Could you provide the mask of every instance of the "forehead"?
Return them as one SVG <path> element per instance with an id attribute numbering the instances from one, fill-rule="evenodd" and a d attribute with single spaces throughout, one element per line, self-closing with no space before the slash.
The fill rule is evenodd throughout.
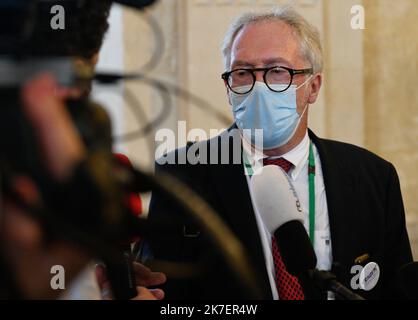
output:
<path id="1" fill-rule="evenodd" d="M 286 61 L 290 64 L 297 64 L 300 57 L 299 43 L 297 37 L 290 26 L 284 22 L 280 21 L 264 21 L 250 24 L 244 27 L 237 35 L 234 41 L 231 54 L 231 61 L 232 65 L 241 64 L 244 62 L 249 65 L 263 65 L 272 60 L 281 60 Z"/>

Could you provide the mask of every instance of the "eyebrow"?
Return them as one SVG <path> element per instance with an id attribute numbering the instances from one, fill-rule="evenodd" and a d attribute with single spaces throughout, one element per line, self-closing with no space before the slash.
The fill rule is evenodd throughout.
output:
<path id="1" fill-rule="evenodd" d="M 264 66 L 266 66 L 276 64 L 285 64 L 289 66 L 293 65 L 287 60 L 283 58 L 270 58 L 268 59 L 262 61 L 262 62 Z M 255 67 L 255 64 L 251 63 L 247 61 L 242 60 L 238 60 L 234 62 L 233 66 L 234 68 L 239 67 Z"/>

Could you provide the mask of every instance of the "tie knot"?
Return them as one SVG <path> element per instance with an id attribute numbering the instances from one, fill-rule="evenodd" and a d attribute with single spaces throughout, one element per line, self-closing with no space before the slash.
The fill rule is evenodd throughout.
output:
<path id="1" fill-rule="evenodd" d="M 271 159 L 267 158 L 263 160 L 263 162 L 264 166 L 273 165 L 279 166 L 280 167 L 287 173 L 289 172 L 293 165 L 290 162 L 283 158 Z"/>

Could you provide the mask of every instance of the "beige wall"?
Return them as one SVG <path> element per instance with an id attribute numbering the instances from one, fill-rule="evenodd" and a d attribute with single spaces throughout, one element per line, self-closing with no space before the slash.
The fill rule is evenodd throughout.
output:
<path id="1" fill-rule="evenodd" d="M 337 140 L 352 143 L 357 145 L 364 146 L 364 103 L 363 99 L 364 93 L 363 73 L 364 61 L 363 42 L 364 32 L 361 30 L 353 30 L 351 27 L 351 9 L 353 5 L 361 4 L 362 0 L 346 0 L 342 1 L 328 0 L 323 0 L 324 11 L 323 18 L 324 28 L 323 39 L 325 62 L 325 103 L 326 107 L 325 124 L 325 136 Z"/>
<path id="2" fill-rule="evenodd" d="M 418 0 L 402 0 L 398 1 L 384 0 L 364 0 L 367 15 L 367 25 L 364 35 L 365 68 L 364 72 L 365 136 L 365 146 L 392 162 L 396 167 L 400 178 L 408 220 L 410 237 L 414 244 L 415 257 L 418 259 L 418 122 Z"/>
<path id="3" fill-rule="evenodd" d="M 323 39 L 325 59 L 325 84 L 318 103 L 312 107 L 310 115 L 311 126 L 319 135 L 364 146 L 394 163 L 399 173 L 404 197 L 410 235 L 414 245 L 415 257 L 418 258 L 418 144 L 418 49 L 417 45 L 418 27 L 418 0 L 294 0 L 294 5 L 305 17 L 319 28 Z M 157 18 L 165 36 L 165 49 L 163 58 L 153 74 L 172 83 L 176 83 L 209 102 L 216 109 L 232 119 L 220 74 L 224 71 L 220 51 L 220 45 L 227 26 L 236 14 L 249 9 L 261 10 L 270 8 L 273 4 L 282 4 L 289 1 L 255 0 L 163 0 L 148 13 Z M 141 62 L 153 53 L 151 31 L 142 20 L 127 10 L 124 16 L 125 30 L 126 70 L 138 69 Z M 226 128 L 224 124 L 195 107 L 186 100 L 173 99 L 170 115 L 162 127 L 176 128 L 178 120 L 186 120 L 189 128 Z M 146 87 L 137 84 L 129 86 L 142 101 L 148 115 L 154 117 L 160 106 L 158 94 Z M 128 152 L 139 164 L 152 166 L 153 154 L 148 152 L 144 139 L 126 145 Z M 366 12 L 366 30 L 352 30 L 350 8 L 358 3 L 364 5 Z M 135 126 L 132 115 L 127 114 L 127 126 L 131 128 Z M 152 134 L 147 142 L 154 143 Z"/>

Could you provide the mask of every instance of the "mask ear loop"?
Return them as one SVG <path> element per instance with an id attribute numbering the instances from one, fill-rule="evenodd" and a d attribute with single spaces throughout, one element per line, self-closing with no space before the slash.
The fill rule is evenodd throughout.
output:
<path id="1" fill-rule="evenodd" d="M 299 117 L 300 122 L 301 120 L 304 116 L 306 112 L 307 111 L 310 104 L 308 102 L 304 110 L 300 116 Z"/>
<path id="2" fill-rule="evenodd" d="M 307 84 L 313 77 L 315 75 L 310 75 L 305 81 L 305 82 L 301 84 L 301 85 L 296 88 L 296 90 L 300 89 L 301 88 Z M 302 119 L 306 112 L 309 106 L 309 103 L 306 104 L 308 105 L 306 105 L 304 110 L 300 116 L 300 120 Z"/>
<path id="3" fill-rule="evenodd" d="M 313 75 L 310 75 L 301 85 L 296 87 L 296 91 L 297 90 L 306 85 L 313 77 Z"/>

